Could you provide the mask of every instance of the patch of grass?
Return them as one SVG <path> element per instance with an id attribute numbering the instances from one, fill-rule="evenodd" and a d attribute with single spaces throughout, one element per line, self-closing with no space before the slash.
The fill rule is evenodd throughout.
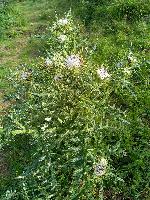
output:
<path id="1" fill-rule="evenodd" d="M 44 8 L 46 8 L 46 2 L 48 1 L 43 0 L 42 2 L 26 1 L 21 2 L 13 1 L 4 5 L 1 9 L 1 23 L 3 33 L 1 34 L 0 47 L 0 54 L 1 60 L 0 58 L 1 81 L 1 89 L 8 87 L 7 80 L 7 76 L 10 70 L 16 67 L 16 66 L 25 62 L 29 63 L 32 60 L 38 56 L 39 50 L 38 48 L 40 44 L 40 38 L 36 36 L 39 34 L 44 34 L 44 31 L 49 23 L 43 19 L 40 19 Z"/>
<path id="2" fill-rule="evenodd" d="M 0 40 L 3 40 L 7 38 L 11 38 L 15 37 L 22 32 L 21 29 L 22 26 L 25 26 L 26 23 L 25 18 L 22 17 L 20 12 L 11 1 L 5 2 L 5 1 L 0 3 L 0 28 L 1 26 L 0 33 Z"/>
<path id="3" fill-rule="evenodd" d="M 8 76 L 8 70 L 4 67 L 6 66 L 0 68 L 0 79 L 1 81 L 0 86 L 1 90 L 8 88 L 7 87 L 7 85 L 5 81 L 7 74 Z"/>

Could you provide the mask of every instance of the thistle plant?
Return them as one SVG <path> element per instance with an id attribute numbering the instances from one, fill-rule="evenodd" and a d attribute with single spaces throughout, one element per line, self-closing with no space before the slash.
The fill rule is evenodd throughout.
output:
<path id="1" fill-rule="evenodd" d="M 102 199 L 107 185 L 111 186 L 118 185 L 118 188 L 125 187 L 124 176 L 121 171 L 116 171 L 117 159 L 122 163 L 124 147 L 124 142 L 126 143 L 133 138 L 129 131 L 133 122 L 130 117 L 131 113 L 124 109 L 122 102 L 115 102 L 116 98 L 120 99 L 118 93 L 124 92 L 124 94 L 131 106 L 135 99 L 134 90 L 131 86 L 132 76 L 136 67 L 132 62 L 128 63 L 129 57 L 128 57 L 124 66 L 114 71 L 103 63 L 95 64 L 92 59 L 92 52 L 89 48 L 88 40 L 82 35 L 82 28 L 77 24 L 73 20 L 70 13 L 61 19 L 57 19 L 55 23 L 49 28 L 50 32 L 47 41 L 47 49 L 44 56 L 39 64 L 32 66 L 32 71 L 29 70 L 31 66 L 20 67 L 14 74 L 14 91 L 13 96 L 15 103 L 3 121 L 5 132 L 4 138 L 9 142 L 17 135 L 24 134 L 31 135 L 36 150 L 31 153 L 31 162 L 20 174 L 16 172 L 14 180 L 16 186 L 7 191 L 4 196 L 9 196 L 18 199 L 52 199 L 59 200 L 63 198 L 70 200 L 71 199 Z M 126 151 L 130 151 L 131 146 L 126 146 Z M 132 72 L 127 74 L 126 68 Z M 128 152 L 126 156 L 129 162 Z"/>

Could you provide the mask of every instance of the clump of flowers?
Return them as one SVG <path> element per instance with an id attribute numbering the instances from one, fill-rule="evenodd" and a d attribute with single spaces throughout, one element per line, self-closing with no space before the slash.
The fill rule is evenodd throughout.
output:
<path id="1" fill-rule="evenodd" d="M 68 56 L 65 60 L 65 65 L 69 68 L 73 68 L 76 67 L 74 68 L 78 67 L 77 68 L 81 66 L 81 60 L 78 55 L 72 55 Z"/>
<path id="2" fill-rule="evenodd" d="M 96 175 L 99 176 L 101 176 L 105 174 L 106 172 L 107 164 L 107 160 L 104 158 L 102 158 L 99 163 L 95 166 L 95 170 L 94 170 Z"/>
<path id="3" fill-rule="evenodd" d="M 110 77 L 110 75 L 104 67 L 101 68 L 97 70 L 97 75 L 103 80 Z"/>

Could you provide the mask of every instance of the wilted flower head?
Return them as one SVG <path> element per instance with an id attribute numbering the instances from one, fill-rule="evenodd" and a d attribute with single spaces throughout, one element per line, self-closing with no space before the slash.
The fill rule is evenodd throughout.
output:
<path id="1" fill-rule="evenodd" d="M 124 62 L 123 64 L 123 62 L 119 62 L 115 65 L 119 68 L 123 67 Z"/>
<path id="2" fill-rule="evenodd" d="M 55 75 L 54 78 L 55 81 L 58 81 L 62 79 L 62 76 L 60 75 Z"/>
<path id="3" fill-rule="evenodd" d="M 102 158 L 99 163 L 95 166 L 95 173 L 97 176 L 101 176 L 105 174 L 106 172 L 107 164 L 107 160 L 104 158 Z"/>
<path id="4" fill-rule="evenodd" d="M 67 18 L 63 18 L 58 20 L 58 24 L 64 26 L 68 24 L 68 19 Z"/>
<path id="5" fill-rule="evenodd" d="M 98 68 L 97 73 L 98 75 L 102 80 L 110 77 L 110 75 L 104 67 L 103 67 L 99 69 Z"/>
<path id="6" fill-rule="evenodd" d="M 67 37 L 66 35 L 60 35 L 58 38 L 58 40 L 62 43 L 66 41 Z"/>
<path id="7" fill-rule="evenodd" d="M 53 63 L 51 59 L 47 57 L 45 61 L 46 66 L 51 66 Z"/>
<path id="8" fill-rule="evenodd" d="M 68 56 L 65 61 L 65 63 L 67 66 L 67 67 L 71 68 L 76 67 L 80 67 L 81 63 L 81 61 L 79 57 L 80 56 L 74 55 L 70 55 L 72 56 Z"/>

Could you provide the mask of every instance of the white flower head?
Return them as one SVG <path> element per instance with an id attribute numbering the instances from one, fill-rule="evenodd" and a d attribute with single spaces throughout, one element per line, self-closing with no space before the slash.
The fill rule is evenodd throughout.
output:
<path id="1" fill-rule="evenodd" d="M 63 19 L 59 19 L 57 23 L 58 23 L 58 25 L 64 26 L 68 24 L 68 19 L 66 18 L 61 18 Z"/>
<path id="2" fill-rule="evenodd" d="M 97 72 L 98 76 L 103 80 L 110 77 L 110 75 L 104 67 L 103 67 L 97 70 Z"/>
<path id="3" fill-rule="evenodd" d="M 72 55 L 68 56 L 65 60 L 65 65 L 69 68 L 73 68 L 76 67 L 74 68 L 78 67 L 77 68 L 81 66 L 81 61 L 79 57 L 80 56 L 75 55 Z"/>
<path id="4" fill-rule="evenodd" d="M 59 36 L 58 39 L 61 43 L 64 43 L 66 41 L 67 37 L 67 36 L 62 34 L 62 35 Z"/>
<path id="5" fill-rule="evenodd" d="M 48 56 L 45 61 L 46 66 L 50 66 L 54 63 L 52 61 Z"/>
<path id="6" fill-rule="evenodd" d="M 21 74 L 21 78 L 22 80 L 26 80 L 28 78 L 29 74 L 28 72 L 24 72 Z"/>
<path id="7" fill-rule="evenodd" d="M 131 73 L 131 69 L 126 67 L 125 69 L 124 67 L 124 73 L 128 75 L 131 75 L 132 71 Z"/>
<path id="8" fill-rule="evenodd" d="M 123 152 L 123 156 L 127 156 L 127 151 L 125 150 L 123 150 L 122 154 Z"/>
<path id="9" fill-rule="evenodd" d="M 51 117 L 47 117 L 46 119 L 45 117 L 45 121 L 50 122 L 51 121 Z"/>
<path id="10" fill-rule="evenodd" d="M 127 58 L 129 63 L 133 63 L 137 62 L 137 59 L 133 56 L 132 52 L 130 52 Z"/>
<path id="11" fill-rule="evenodd" d="M 48 125 L 44 124 L 41 128 L 42 131 L 45 131 L 47 129 Z"/>
<path id="12" fill-rule="evenodd" d="M 107 164 L 107 160 L 104 158 L 102 158 L 99 163 L 95 166 L 95 173 L 97 176 L 101 176 L 105 174 L 106 172 Z"/>

